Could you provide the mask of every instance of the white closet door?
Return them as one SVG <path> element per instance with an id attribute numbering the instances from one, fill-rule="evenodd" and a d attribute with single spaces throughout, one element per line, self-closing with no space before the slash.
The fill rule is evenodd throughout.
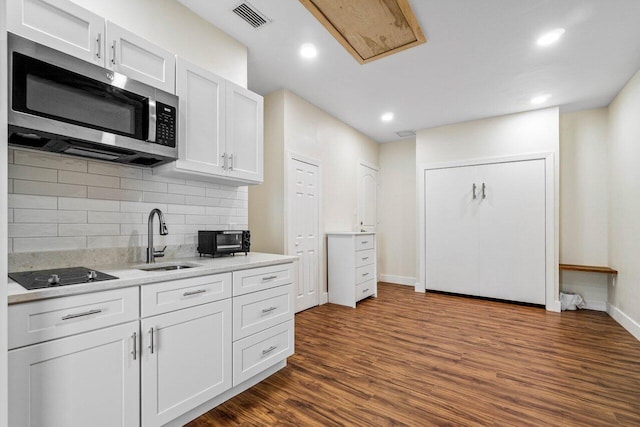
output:
<path id="1" fill-rule="evenodd" d="M 479 166 L 478 181 L 481 197 L 479 201 L 478 219 L 481 247 L 479 254 L 479 286 L 476 295 L 537 304 L 545 304 L 545 163 L 543 159 L 491 164 Z M 482 190 L 483 183 L 485 187 L 483 199 Z"/>
<path id="2" fill-rule="evenodd" d="M 479 234 L 476 217 L 479 206 L 478 199 L 473 197 L 473 187 L 477 166 L 427 170 L 425 173 L 426 229 L 426 289 L 473 295 L 478 293 L 479 274 L 478 268 Z"/>

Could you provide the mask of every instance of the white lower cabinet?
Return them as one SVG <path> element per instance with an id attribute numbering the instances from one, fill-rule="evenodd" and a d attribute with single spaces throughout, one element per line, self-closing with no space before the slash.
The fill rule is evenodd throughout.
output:
<path id="1" fill-rule="evenodd" d="M 232 364 L 231 329 L 231 299 L 219 301 L 152 317 L 141 320 L 142 341 L 142 425 L 146 427 L 162 425 L 231 388 L 232 384 L 231 372 Z"/>
<path id="2" fill-rule="evenodd" d="M 94 427 L 139 426 L 140 412 L 139 387 L 140 375 L 139 352 L 137 347 L 138 321 L 124 324 L 16 349 L 9 351 L 9 425 L 16 427 Z"/>

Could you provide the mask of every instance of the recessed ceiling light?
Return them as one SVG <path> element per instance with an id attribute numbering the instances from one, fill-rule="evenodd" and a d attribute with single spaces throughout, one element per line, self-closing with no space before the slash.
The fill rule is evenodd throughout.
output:
<path id="1" fill-rule="evenodd" d="M 556 43 L 562 36 L 565 32 L 565 29 L 561 28 L 558 28 L 547 33 L 542 36 L 537 40 L 537 44 L 544 47 Z"/>
<path id="2" fill-rule="evenodd" d="M 531 103 L 535 105 L 541 104 L 547 101 L 551 96 L 550 94 L 544 94 L 535 97 L 531 99 Z"/>
<path id="3" fill-rule="evenodd" d="M 381 116 L 381 120 L 385 122 L 388 122 L 393 120 L 394 118 L 394 114 L 391 112 L 386 112 Z"/>
<path id="4" fill-rule="evenodd" d="M 317 51 L 316 46 L 310 43 L 304 43 L 300 48 L 299 52 L 302 57 L 307 59 L 311 59 L 316 57 L 317 55 Z"/>

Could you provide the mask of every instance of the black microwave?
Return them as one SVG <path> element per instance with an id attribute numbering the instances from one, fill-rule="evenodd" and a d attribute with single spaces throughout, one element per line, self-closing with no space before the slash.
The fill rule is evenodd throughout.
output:
<path id="1" fill-rule="evenodd" d="M 219 231 L 198 231 L 198 251 L 200 255 L 212 255 L 213 257 L 238 253 L 244 253 L 246 255 L 250 250 L 250 232 L 247 230 L 223 230 Z"/>
<path id="2" fill-rule="evenodd" d="M 110 70 L 74 57 L 10 33 L 8 37 L 9 95 L 8 106 L 9 144 L 34 149 L 61 153 L 146 167 L 152 167 L 174 160 L 178 157 L 177 142 L 178 97 Z"/>

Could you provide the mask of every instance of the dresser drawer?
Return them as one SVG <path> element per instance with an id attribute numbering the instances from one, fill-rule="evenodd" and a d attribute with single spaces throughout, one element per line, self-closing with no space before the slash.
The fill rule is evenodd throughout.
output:
<path id="1" fill-rule="evenodd" d="M 270 289 L 233 298 L 233 339 L 236 340 L 243 338 L 293 318 L 294 314 L 294 293 L 293 284 L 290 284 Z"/>
<path id="2" fill-rule="evenodd" d="M 139 319 L 139 287 L 133 287 L 66 297 L 50 299 L 20 304 L 9 305 L 8 312 L 9 329 L 8 333 L 9 349 L 80 333 L 126 322 Z"/>
<path id="3" fill-rule="evenodd" d="M 241 295 L 282 285 L 294 282 L 294 267 L 292 262 L 285 264 L 244 270 L 233 272 L 233 296 Z"/>
<path id="4" fill-rule="evenodd" d="M 375 279 L 375 264 L 370 264 L 372 265 L 368 265 L 360 267 L 355 270 L 355 284 L 361 283 L 368 280 Z"/>
<path id="5" fill-rule="evenodd" d="M 369 249 L 367 250 L 355 251 L 355 266 L 356 268 L 374 263 L 375 259 L 375 249 Z"/>
<path id="6" fill-rule="evenodd" d="M 293 319 L 233 343 L 233 386 L 236 386 L 262 371 L 268 367 L 290 356 L 294 353 L 294 321 Z"/>
<path id="7" fill-rule="evenodd" d="M 218 274 L 170 281 L 141 286 L 141 305 L 142 317 L 146 317 L 219 300 L 231 297 L 232 275 L 231 273 Z"/>
<path id="8" fill-rule="evenodd" d="M 375 235 L 371 234 L 366 235 L 360 235 L 355 237 L 355 249 L 356 251 L 372 249 L 374 248 L 375 240 Z"/>
<path id="9" fill-rule="evenodd" d="M 368 281 L 361 283 L 357 285 L 355 290 L 356 294 L 355 296 L 356 302 L 370 296 L 377 294 L 377 285 L 375 280 L 368 280 Z"/>

